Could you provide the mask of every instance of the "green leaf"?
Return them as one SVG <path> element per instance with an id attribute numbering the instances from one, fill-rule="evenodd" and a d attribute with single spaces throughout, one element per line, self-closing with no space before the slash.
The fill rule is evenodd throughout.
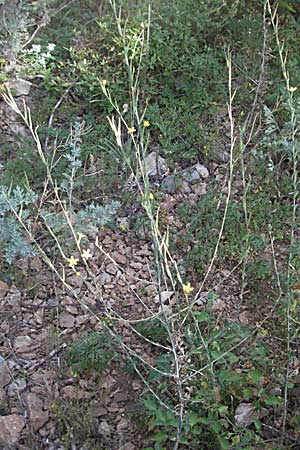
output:
<path id="1" fill-rule="evenodd" d="M 226 369 L 219 371 L 219 376 L 221 380 L 221 381 L 233 382 L 237 382 L 241 380 L 241 375 L 236 372 L 233 370 L 227 369 L 229 370 Z"/>
<path id="2" fill-rule="evenodd" d="M 230 449 L 231 445 L 225 437 L 219 437 L 219 439 L 218 437 L 219 441 L 221 449 L 222 450 L 226 450 Z"/>
<path id="3" fill-rule="evenodd" d="M 244 388 L 243 391 L 243 395 L 244 399 L 248 400 L 248 399 L 252 397 L 252 389 L 248 388 Z"/>
<path id="4" fill-rule="evenodd" d="M 157 405 L 155 401 L 151 399 L 146 399 L 145 401 L 144 399 L 144 404 L 147 409 L 151 412 L 157 412 Z"/>
<path id="5" fill-rule="evenodd" d="M 279 0 L 279 6 L 280 6 L 285 9 L 289 11 L 289 12 L 293 12 L 293 13 L 297 12 L 295 10 L 287 1 L 283 0 Z"/>
<path id="6" fill-rule="evenodd" d="M 210 316 L 206 311 L 202 311 L 200 312 L 195 312 L 194 314 L 198 322 L 205 322 L 209 321 L 210 317 Z"/>
<path id="7" fill-rule="evenodd" d="M 192 411 L 193 412 L 188 413 L 186 417 L 186 422 L 189 426 L 193 427 L 195 425 L 200 422 L 200 418 L 199 415 Z"/>
<path id="8" fill-rule="evenodd" d="M 258 418 L 254 418 L 253 421 L 254 424 L 257 431 L 260 431 L 262 426 L 260 420 Z"/>
<path id="9" fill-rule="evenodd" d="M 159 443 L 165 442 L 168 438 L 168 434 L 162 431 L 155 433 L 155 435 L 153 437 L 154 440 Z"/>
<path id="10" fill-rule="evenodd" d="M 223 405 L 218 408 L 218 413 L 222 416 L 223 416 L 228 413 L 228 406 Z"/>
<path id="11" fill-rule="evenodd" d="M 255 369 L 249 371 L 248 375 L 251 379 L 254 382 L 252 383 L 258 384 L 263 376 L 263 375 L 259 370 Z"/>
<path id="12" fill-rule="evenodd" d="M 234 353 L 230 352 L 227 355 L 228 361 L 231 363 L 235 363 L 239 361 L 239 359 Z"/>
<path id="13" fill-rule="evenodd" d="M 275 396 L 269 396 L 265 397 L 265 403 L 266 405 L 275 406 L 281 405 L 283 403 L 283 399 L 281 397 Z"/>

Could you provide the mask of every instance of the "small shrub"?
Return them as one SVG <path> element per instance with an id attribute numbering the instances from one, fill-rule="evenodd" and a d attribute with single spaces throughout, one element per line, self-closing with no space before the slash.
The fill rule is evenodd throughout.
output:
<path id="1" fill-rule="evenodd" d="M 113 343 L 111 338 L 107 332 L 93 332 L 85 338 L 75 341 L 72 345 L 67 357 L 68 363 L 71 367 L 74 374 L 80 374 L 86 371 L 95 371 L 102 373 L 107 367 L 111 361 L 116 355 L 115 351 L 113 349 Z"/>

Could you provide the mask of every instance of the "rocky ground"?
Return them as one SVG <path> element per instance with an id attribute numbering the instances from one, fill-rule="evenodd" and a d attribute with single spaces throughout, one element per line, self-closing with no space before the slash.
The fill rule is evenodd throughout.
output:
<path id="1" fill-rule="evenodd" d="M 134 375 L 122 370 L 121 366 L 113 362 L 103 374 L 87 374 L 76 377 L 66 362 L 66 354 L 71 342 L 102 328 L 101 321 L 104 308 L 118 317 L 118 326 L 125 342 L 151 364 L 154 355 L 134 336 L 127 321 L 138 320 L 159 308 L 151 242 L 145 231 L 143 239 L 131 229 L 129 216 L 121 219 L 121 228 L 116 230 L 104 229 L 90 239 L 89 247 L 93 256 L 89 261 L 89 274 L 84 267 L 79 267 L 80 276 L 70 269 L 66 274 L 65 283 L 61 283 L 39 257 L 17 260 L 15 269 L 21 281 L 20 286 L 0 281 L 0 308 L 1 312 L 0 335 L 0 396 L 0 433 L 3 449 L 48 449 L 55 450 L 67 448 L 87 449 L 135 450 L 147 445 L 134 420 L 138 398 L 143 392 L 143 385 Z M 159 177 L 159 186 L 164 195 L 160 206 L 168 218 L 168 224 L 180 228 L 181 224 L 175 210 L 182 201 L 196 201 L 206 193 L 212 173 L 202 164 L 179 170 L 175 175 L 170 174 L 165 160 L 152 152 L 147 159 L 147 168 L 156 186 Z M 2 103 L 2 125 L 8 140 L 29 133 L 18 118 Z M 215 310 L 222 312 L 227 305 L 220 299 L 215 305 Z M 172 308 L 172 292 L 165 292 L 165 300 Z M 229 274 L 225 273 L 218 275 L 222 284 Z M 20 85 L 19 99 L 29 92 L 23 92 Z M 204 296 L 198 307 L 206 305 Z M 210 169 L 215 171 L 214 176 L 218 176 L 216 165 Z"/>
<path id="2" fill-rule="evenodd" d="M 104 372 L 88 371 L 77 376 L 68 362 L 68 353 L 71 343 L 103 328 L 103 317 L 111 318 L 122 338 L 123 348 L 115 349 L 121 354 L 127 348 L 139 355 L 150 364 L 154 364 L 153 350 L 133 333 L 132 324 L 159 311 L 156 274 L 151 240 L 145 225 L 136 232 L 133 226 L 134 220 L 143 210 L 138 200 L 129 210 L 124 210 L 115 229 L 104 228 L 89 237 L 88 247 L 92 255 L 88 262 L 88 268 L 83 265 L 58 271 L 62 279 L 56 276 L 39 256 L 17 260 L 14 265 L 15 281 L 8 281 L 4 273 L 0 272 L 0 436 L 2 448 L 21 450 L 35 449 L 62 450 L 68 448 L 79 450 L 138 450 L 151 445 L 144 433 L 148 428 L 140 414 L 138 403 L 146 390 L 145 385 L 133 371 L 127 370 L 125 361 L 113 359 Z M 228 141 L 224 143 L 217 159 L 207 167 L 199 163 L 190 167 L 178 167 L 171 173 L 166 161 L 154 151 L 147 156 L 146 167 L 151 179 L 151 191 L 159 194 L 159 206 L 164 219 L 164 226 L 170 226 L 180 233 L 185 232 L 177 210 L 184 202 L 195 203 L 209 192 L 212 182 L 218 183 L 220 191 L 227 192 Z M 256 312 L 240 302 L 240 281 L 236 270 L 213 268 L 196 307 L 205 309 L 208 291 L 212 290 L 217 295 L 212 309 L 220 318 L 226 315 L 229 320 L 251 325 L 257 320 Z M 15 114 L 2 102 L 1 126 L 7 142 L 14 142 L 22 136 L 28 136 L 28 131 Z M 166 308 L 171 312 L 175 301 L 172 291 L 163 291 L 163 298 Z M 237 412 L 245 423 L 253 413 L 241 404 Z M 29 91 L 27 85 L 20 87 L 18 101 L 28 97 Z M 242 181 L 236 178 L 232 195 L 237 195 Z M 199 285 L 199 279 L 191 278 L 196 292 Z M 227 125 L 220 121 L 220 130 Z M 283 253 L 278 249 L 277 256 Z M 131 183 L 130 189 L 136 189 Z"/>

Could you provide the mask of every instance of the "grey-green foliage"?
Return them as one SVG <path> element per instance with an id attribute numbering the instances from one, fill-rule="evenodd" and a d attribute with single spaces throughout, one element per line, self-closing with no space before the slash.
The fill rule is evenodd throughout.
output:
<path id="1" fill-rule="evenodd" d="M 111 224 L 121 203 L 113 201 L 105 206 L 92 203 L 85 208 L 76 212 L 72 210 L 68 210 L 68 215 L 73 227 L 76 232 L 89 233 L 93 233 L 103 226 Z M 49 227 L 55 234 L 59 234 L 65 231 L 69 228 L 68 225 L 67 220 L 64 214 L 50 213 L 46 209 L 41 212 L 43 218 Z"/>
<path id="2" fill-rule="evenodd" d="M 83 183 L 82 178 L 76 178 L 78 172 L 82 167 L 83 163 L 81 157 L 81 135 L 83 134 L 83 130 L 84 125 L 79 122 L 75 122 L 71 129 L 70 139 L 68 145 L 70 151 L 63 156 L 68 161 L 68 166 L 66 170 L 63 174 L 63 180 L 61 183 L 61 190 L 67 194 L 68 198 L 70 208 L 72 204 L 72 196 L 74 189 L 80 187 Z"/>
<path id="3" fill-rule="evenodd" d="M 268 107 L 264 105 L 264 113 L 266 126 L 265 131 L 265 135 L 262 141 L 263 147 L 272 152 L 269 154 L 270 159 L 269 168 L 273 171 L 273 164 L 274 160 L 278 162 L 282 159 L 292 160 L 296 153 L 297 158 L 299 159 L 300 153 L 300 136 L 297 128 L 294 132 L 290 116 L 288 115 L 289 107 L 287 104 L 283 103 L 282 107 L 283 117 L 279 121 L 274 114 Z M 300 101 L 296 99 L 293 103 L 295 118 L 295 124 L 299 123 L 300 117 Z M 279 122 L 283 122 L 282 126 Z"/>
<path id="4" fill-rule="evenodd" d="M 21 51 L 24 43 L 28 38 L 28 28 L 30 24 L 29 16 L 25 1 L 3 0 L 0 3 L 0 47 L 4 56 L 14 60 Z"/>
<path id="5" fill-rule="evenodd" d="M 5 186 L 0 186 L 0 241 L 4 258 L 10 265 L 16 256 L 35 256 L 34 247 L 30 244 L 26 238 L 25 233 L 17 217 L 18 216 L 28 227 L 30 220 L 29 221 L 30 212 L 26 208 L 35 203 L 37 196 L 33 191 L 29 190 L 26 191 L 22 188 L 18 186 L 11 191 Z"/>

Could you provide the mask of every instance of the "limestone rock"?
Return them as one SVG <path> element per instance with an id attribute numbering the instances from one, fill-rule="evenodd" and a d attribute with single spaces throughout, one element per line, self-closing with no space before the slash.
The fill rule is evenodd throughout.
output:
<path id="1" fill-rule="evenodd" d="M 28 96 L 30 92 L 32 84 L 32 83 L 26 80 L 20 78 L 16 78 L 16 79 L 8 81 L 6 84 L 6 87 L 11 90 L 13 95 L 17 97 L 22 96 Z"/>
<path id="2" fill-rule="evenodd" d="M 115 265 L 116 264 L 111 263 L 106 266 L 106 270 L 109 274 L 114 275 L 118 274 L 117 273 L 117 269 Z"/>
<path id="3" fill-rule="evenodd" d="M 237 408 L 235 412 L 235 416 L 234 416 L 236 424 L 241 426 L 248 427 L 252 422 L 255 415 L 255 409 L 253 405 L 249 403 L 241 403 Z"/>
<path id="4" fill-rule="evenodd" d="M 108 438 L 111 434 L 111 429 L 107 421 L 103 420 L 105 421 L 100 422 L 98 429 L 99 434 L 103 436 L 104 438 Z"/>
<path id="5" fill-rule="evenodd" d="M 16 336 L 14 343 L 14 348 L 16 352 L 21 354 L 24 353 L 28 353 L 34 350 L 35 347 L 36 349 L 36 344 L 35 344 L 30 336 L 26 335 Z"/>
<path id="6" fill-rule="evenodd" d="M 211 307 L 211 310 L 214 312 L 219 313 L 225 310 L 226 308 L 226 304 L 223 300 L 219 299 L 215 299 Z"/>
<path id="7" fill-rule="evenodd" d="M 0 416 L 0 442 L 2 442 L 4 446 L 9 446 L 9 447 L 13 446 L 18 442 L 20 434 L 25 425 L 24 420 L 22 416 L 17 414 L 14 414 L 6 416 Z"/>
<path id="8" fill-rule="evenodd" d="M 8 284 L 1 280 L 0 281 L 0 299 L 3 299 L 6 294 L 9 290 L 9 288 Z"/>
<path id="9" fill-rule="evenodd" d="M 110 283 L 112 279 L 110 275 L 108 273 L 104 272 L 100 274 L 98 280 L 99 284 L 102 286 L 106 284 L 109 284 Z"/>
<path id="10" fill-rule="evenodd" d="M 63 398 L 67 400 L 79 400 L 86 399 L 86 400 L 90 399 L 92 394 L 90 392 L 84 391 L 75 386 L 65 386 L 62 390 Z"/>
<path id="11" fill-rule="evenodd" d="M 62 328 L 73 328 L 75 324 L 75 319 L 73 315 L 67 312 L 63 312 L 59 317 L 59 323 Z"/>
<path id="12" fill-rule="evenodd" d="M 207 168 L 203 165 L 199 163 L 184 171 L 182 175 L 185 180 L 190 183 L 196 183 L 209 178 L 209 172 Z"/>
<path id="13" fill-rule="evenodd" d="M 16 378 L 8 387 L 8 395 L 11 397 L 17 395 L 15 394 L 19 395 L 19 393 L 25 390 L 27 386 L 27 383 L 25 379 L 23 378 Z"/>
<path id="14" fill-rule="evenodd" d="M 160 295 L 160 297 L 158 293 L 155 297 L 155 303 L 160 303 L 160 300 L 163 304 L 165 303 L 173 296 L 174 292 L 175 291 L 162 291 Z"/>
<path id="15" fill-rule="evenodd" d="M 120 450 L 134 450 L 137 448 L 130 442 L 129 442 L 125 444 L 120 447 Z"/>
<path id="16" fill-rule="evenodd" d="M 152 151 L 145 159 L 145 170 L 149 177 L 154 177 L 152 178 L 159 177 L 164 175 L 168 172 L 168 168 L 167 163 L 165 159 L 158 155 L 156 151 Z"/>
<path id="17" fill-rule="evenodd" d="M 48 421 L 49 417 L 48 412 L 43 410 L 44 406 L 43 402 L 40 397 L 33 393 L 28 393 L 25 399 L 25 402 L 28 412 L 31 427 L 33 431 L 37 431 L 38 430 Z"/>
<path id="18" fill-rule="evenodd" d="M 0 389 L 4 387 L 8 384 L 10 383 L 11 379 L 10 372 L 8 367 L 4 359 L 2 357 L 0 360 Z"/>

